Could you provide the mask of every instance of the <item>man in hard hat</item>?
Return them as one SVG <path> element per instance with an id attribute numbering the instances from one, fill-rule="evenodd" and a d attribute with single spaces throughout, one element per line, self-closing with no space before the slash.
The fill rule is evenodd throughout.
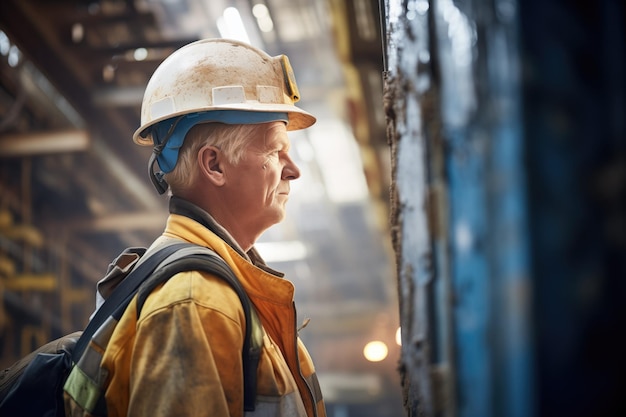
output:
<path id="1" fill-rule="evenodd" d="M 290 140 L 286 132 L 311 126 L 316 121 L 312 115 L 294 106 L 299 94 L 287 56 L 272 57 L 249 45 L 230 40 L 210 39 L 190 44 L 176 51 L 159 66 L 148 83 L 142 105 L 141 126 L 134 135 L 135 143 L 155 146 L 148 168 L 151 178 L 159 193 L 170 192 L 170 213 L 165 231 L 148 250 L 180 240 L 211 248 L 224 260 L 236 275 L 251 300 L 261 325 L 261 351 L 256 374 L 256 388 L 253 406 L 244 411 L 244 378 L 242 370 L 242 347 L 246 325 L 241 302 L 230 286 L 214 276 L 196 271 L 179 273 L 149 295 L 138 318 L 131 307 L 126 310 L 102 355 L 101 367 L 107 373 L 106 408 L 109 416 L 254 416 L 325 417 L 325 411 L 312 361 L 298 335 L 292 283 L 265 265 L 254 249 L 254 243 L 264 231 L 284 218 L 291 182 L 301 175 L 290 155 Z"/>

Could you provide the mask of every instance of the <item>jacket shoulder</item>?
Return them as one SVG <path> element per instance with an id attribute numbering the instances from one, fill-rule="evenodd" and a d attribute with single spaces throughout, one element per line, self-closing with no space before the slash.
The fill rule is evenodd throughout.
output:
<path id="1" fill-rule="evenodd" d="M 139 322 L 154 314 L 165 313 L 177 306 L 186 305 L 190 307 L 217 312 L 222 314 L 235 321 L 239 322 L 243 320 L 243 307 L 234 289 L 222 279 L 208 272 L 190 271 L 176 274 L 164 283 L 155 288 L 147 298 L 140 313 Z"/>

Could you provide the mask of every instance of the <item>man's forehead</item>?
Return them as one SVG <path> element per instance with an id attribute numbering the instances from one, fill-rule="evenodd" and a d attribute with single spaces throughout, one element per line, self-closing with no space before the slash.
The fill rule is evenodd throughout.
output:
<path id="1" fill-rule="evenodd" d="M 263 135 L 262 135 L 264 139 L 263 143 L 268 144 L 284 143 L 289 144 L 289 137 L 287 132 L 286 125 L 282 122 L 273 122 L 271 123 L 264 124 L 263 129 Z"/>

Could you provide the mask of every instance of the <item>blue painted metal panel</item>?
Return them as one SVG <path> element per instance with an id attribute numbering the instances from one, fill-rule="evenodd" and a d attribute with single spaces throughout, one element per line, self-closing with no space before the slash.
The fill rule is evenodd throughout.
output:
<path id="1" fill-rule="evenodd" d="M 491 406 L 493 391 L 491 359 L 493 355 L 490 330 L 491 296 L 489 265 L 486 251 L 488 215 L 486 208 L 486 193 L 484 177 L 485 153 L 471 150 L 476 144 L 479 149 L 484 143 L 478 144 L 461 132 L 448 132 L 451 152 L 448 163 L 450 194 L 450 205 L 452 253 L 451 266 L 455 298 L 454 311 L 454 321 L 456 353 L 456 367 L 459 416 L 473 417 L 492 416 Z"/>
<path id="2" fill-rule="evenodd" d="M 443 136 L 447 144 L 446 163 L 449 189 L 450 255 L 450 268 L 454 292 L 455 366 L 458 416 L 468 417 L 511 416 L 525 417 L 534 414 L 534 399 L 532 385 L 532 345 L 530 337 L 530 286 L 523 134 L 520 110 L 521 102 L 515 5 L 511 2 L 467 2 L 443 0 L 437 3 L 436 16 L 438 40 L 437 44 L 441 76 Z"/>
<path id="3" fill-rule="evenodd" d="M 626 415 L 626 301 L 626 3 L 618 1 L 574 2 L 566 0 L 424 1 L 397 1 L 389 1 L 395 24 L 390 26 L 390 57 L 395 103 L 388 115 L 396 124 L 392 140 L 397 151 L 398 243 L 403 332 L 403 364 L 406 368 L 409 411 L 417 415 L 455 417 L 524 417 L 528 416 L 609 417 Z M 433 269 L 424 258 L 433 260 Z"/>

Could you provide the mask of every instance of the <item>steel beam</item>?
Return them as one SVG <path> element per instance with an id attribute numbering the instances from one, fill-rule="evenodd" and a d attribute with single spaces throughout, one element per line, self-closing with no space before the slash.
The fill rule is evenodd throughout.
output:
<path id="1" fill-rule="evenodd" d="M 81 152 L 87 150 L 91 143 L 88 133 L 84 130 L 63 130 L 65 131 L 51 132 L 49 131 L 37 133 L 13 134 L 2 134 L 0 137 L 0 157 L 21 157 L 46 154 L 74 152 Z"/>

